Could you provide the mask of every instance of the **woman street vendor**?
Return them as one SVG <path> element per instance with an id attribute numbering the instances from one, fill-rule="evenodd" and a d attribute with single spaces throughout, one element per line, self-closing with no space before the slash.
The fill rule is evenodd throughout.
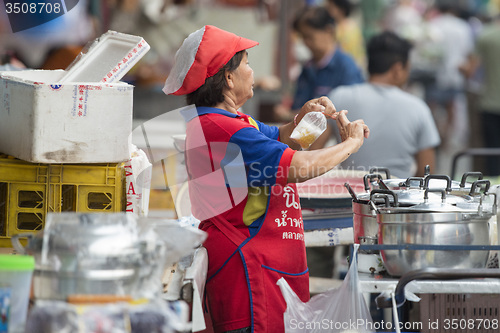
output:
<path id="1" fill-rule="evenodd" d="M 193 215 L 201 221 L 200 228 L 209 233 L 204 245 L 208 252 L 209 263 L 205 294 L 215 332 L 284 332 L 283 314 L 287 306 L 276 282 L 283 276 L 302 301 L 309 301 L 309 284 L 301 210 L 295 183 L 305 181 L 329 171 L 359 149 L 370 132 L 362 120 L 348 121 L 345 111 L 337 112 L 332 102 L 326 96 L 306 102 L 293 122 L 277 127 L 264 124 L 241 112 L 240 108 L 253 96 L 254 76 L 245 51 L 259 43 L 208 25 L 188 36 L 176 54 L 175 65 L 168 77 L 163 90 L 166 94 L 185 95 L 189 106 L 181 111 L 187 122 L 186 137 L 186 163 L 188 174 L 189 192 Z M 312 151 L 299 151 L 301 146 L 289 138 L 293 130 L 307 112 L 319 111 L 335 119 L 343 141 L 334 146 Z"/>

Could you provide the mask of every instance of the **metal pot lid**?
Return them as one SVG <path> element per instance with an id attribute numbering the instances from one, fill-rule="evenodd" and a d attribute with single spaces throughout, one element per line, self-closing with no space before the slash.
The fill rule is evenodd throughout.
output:
<path id="1" fill-rule="evenodd" d="M 424 196 L 425 190 L 419 189 L 393 190 L 375 189 L 368 193 L 357 194 L 357 202 L 363 204 L 369 204 L 372 200 L 376 205 L 380 204 L 384 205 L 387 201 L 391 207 L 408 207 L 424 203 Z M 466 203 L 470 202 L 474 202 L 474 198 L 467 195 L 450 195 L 447 196 L 447 203 L 455 205 L 462 202 Z M 427 202 L 434 203 L 440 203 L 442 199 L 440 194 L 432 191 L 428 195 Z"/>
<path id="2" fill-rule="evenodd" d="M 454 204 L 448 202 L 448 197 L 457 197 L 452 195 L 447 195 L 445 190 L 441 189 L 426 189 L 424 193 L 424 202 L 408 207 L 395 207 L 387 209 L 379 209 L 379 213 L 463 213 L 484 215 L 493 213 L 493 209 L 483 209 L 482 201 L 471 200 L 467 201 L 464 200 Z M 437 195 L 438 193 L 441 201 L 430 201 L 431 195 Z"/>
<path id="3" fill-rule="evenodd" d="M 410 177 L 405 180 L 399 179 L 383 179 L 381 174 L 375 173 L 371 173 L 364 175 L 363 180 L 365 187 L 366 193 L 356 194 L 350 190 L 354 202 L 361 204 L 370 204 L 371 200 L 377 205 L 384 204 L 388 201 L 391 206 L 395 206 L 408 207 L 424 203 L 424 194 L 426 189 L 436 190 L 428 193 L 427 200 L 427 204 L 435 203 L 440 206 L 442 199 L 440 193 L 435 193 L 442 189 L 447 192 L 446 200 L 446 204 L 453 205 L 458 205 L 468 210 L 479 204 L 480 192 L 483 187 L 486 194 L 490 186 L 489 181 L 483 180 L 481 172 L 468 172 L 463 175 L 461 182 L 453 182 L 448 175 L 428 175 L 424 178 L 420 177 Z M 467 180 L 472 177 L 477 177 L 478 180 L 468 184 Z M 385 171 L 385 168 L 370 169 L 371 172 L 381 170 Z M 376 187 L 372 179 L 378 179 Z M 390 173 L 386 170 L 386 177 Z"/>
<path id="4" fill-rule="evenodd" d="M 431 204 L 439 204 L 443 201 L 441 191 L 446 191 L 442 189 L 429 189 L 427 196 L 425 195 L 426 191 L 421 189 L 395 190 L 381 190 L 375 189 L 370 192 L 369 196 L 365 195 L 359 196 L 363 199 L 367 198 L 367 203 L 372 200 L 376 204 L 382 204 L 386 206 L 399 207 L 410 207 L 426 203 Z M 473 198 L 467 195 L 456 195 L 448 194 L 446 197 L 446 204 L 453 205 L 464 203 L 469 203 L 477 205 L 480 203 Z"/>
<path id="5" fill-rule="evenodd" d="M 473 203 L 478 204 L 481 197 L 481 188 L 486 195 L 490 186 L 489 180 L 478 180 L 469 185 L 466 181 L 468 174 L 478 174 L 476 173 L 469 173 L 464 175 L 457 190 L 453 188 L 453 183 L 449 177 L 445 175 L 430 175 L 425 177 L 416 188 L 413 182 L 419 178 L 408 178 L 407 182 L 408 188 L 394 191 L 398 198 L 399 204 L 407 206 L 420 204 L 424 202 L 424 194 L 427 189 L 434 190 L 427 193 L 427 202 L 432 203 L 440 203 L 442 199 L 440 194 L 440 190 L 445 190 L 447 194 L 446 199 L 446 203 L 451 205 L 466 204 L 469 206 Z M 435 187 L 439 185 L 442 187 Z"/>
<path id="6" fill-rule="evenodd" d="M 482 180 L 484 175 L 480 172 L 465 172 L 462 177 L 460 182 L 456 181 L 451 181 L 451 179 L 449 184 L 447 177 L 449 176 L 432 175 L 428 173 L 428 169 L 426 167 L 425 177 L 412 177 L 405 179 L 392 178 L 388 168 L 380 167 L 375 167 L 370 169 L 369 173 L 364 176 L 365 191 L 370 191 L 370 188 L 377 189 L 385 189 L 398 190 L 407 189 L 413 186 L 416 181 L 419 186 L 418 182 L 422 182 L 424 179 L 429 178 L 428 188 L 443 188 L 447 187 L 452 192 L 469 192 L 473 183 L 470 182 L 470 178 L 477 178 L 477 180 Z M 382 178 L 382 173 L 384 173 L 386 178 Z M 377 182 L 372 180 L 377 179 Z"/>

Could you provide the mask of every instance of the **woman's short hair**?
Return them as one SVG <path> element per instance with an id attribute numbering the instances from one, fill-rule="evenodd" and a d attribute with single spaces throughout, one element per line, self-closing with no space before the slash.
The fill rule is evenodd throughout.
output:
<path id="1" fill-rule="evenodd" d="M 224 72 L 229 71 L 231 72 L 237 69 L 240 64 L 246 49 L 238 52 L 214 75 L 206 79 L 203 85 L 193 92 L 186 95 L 186 101 L 188 105 L 194 104 L 196 106 L 203 106 L 212 107 L 224 101 L 223 90 L 227 87 L 227 83 Z"/>

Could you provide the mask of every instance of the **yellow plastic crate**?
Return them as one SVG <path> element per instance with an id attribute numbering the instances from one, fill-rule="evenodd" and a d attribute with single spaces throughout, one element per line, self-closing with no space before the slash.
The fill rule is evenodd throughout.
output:
<path id="1" fill-rule="evenodd" d="M 114 212 L 125 211 L 126 200 L 125 191 L 125 174 L 123 163 L 99 164 L 34 164 L 0 154 L 0 247 L 11 247 L 10 237 L 20 233 L 32 233 L 43 229 L 47 212 Z"/>

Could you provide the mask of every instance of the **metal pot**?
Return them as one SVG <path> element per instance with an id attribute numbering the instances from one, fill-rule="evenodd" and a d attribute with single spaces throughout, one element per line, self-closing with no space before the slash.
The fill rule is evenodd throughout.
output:
<path id="1" fill-rule="evenodd" d="M 354 243 L 360 243 L 360 237 L 369 237 L 376 238 L 378 233 L 378 226 L 377 221 L 376 206 L 408 207 L 423 202 L 423 197 L 421 188 L 424 183 L 423 178 L 410 178 L 405 181 L 405 185 L 402 190 L 391 190 L 387 188 L 382 189 L 376 188 L 370 191 L 370 181 L 374 178 L 381 180 L 381 174 L 367 174 L 363 176 L 364 185 L 368 192 L 357 195 L 347 183 L 345 185 L 352 197 L 353 222 L 354 236 Z M 419 188 L 413 188 L 409 185 L 418 180 Z M 437 196 L 433 194 L 432 201 L 438 200 Z"/>
<path id="2" fill-rule="evenodd" d="M 496 203 L 491 211 L 482 210 L 482 200 L 473 208 L 462 208 L 442 202 L 441 204 L 429 204 L 426 200 L 423 204 L 407 208 L 388 207 L 377 209 L 378 235 L 378 243 L 384 245 L 397 245 L 399 249 L 388 249 L 380 250 L 380 255 L 388 273 L 394 276 L 400 276 L 410 271 L 429 267 L 436 268 L 484 268 L 487 262 L 490 251 L 484 250 L 468 250 L 467 246 L 479 246 L 490 245 L 489 221 L 496 213 Z M 452 250 L 426 249 L 426 244 L 427 247 L 437 245 L 458 246 Z M 443 198 L 447 198 L 444 190 L 426 189 L 425 195 L 432 191 L 441 191 Z"/>
<path id="3" fill-rule="evenodd" d="M 96 213 L 92 214 L 74 213 L 61 213 L 57 214 L 48 214 L 45 229 L 37 234 L 29 234 L 27 247 L 23 248 L 17 239 L 26 235 L 17 235 L 13 237 L 13 244 L 18 252 L 33 255 L 35 259 L 35 270 L 33 276 L 33 288 L 35 299 L 64 299 L 73 294 L 101 294 L 124 295 L 135 297 L 149 296 L 155 292 L 154 279 L 160 281 L 165 254 L 165 246 L 151 229 L 137 224 L 136 218 L 124 213 Z"/>
<path id="4" fill-rule="evenodd" d="M 442 186 L 438 189 L 443 189 L 448 192 L 455 193 L 447 196 L 447 204 L 472 207 L 477 207 L 479 203 L 476 199 L 479 191 L 484 184 L 484 192 L 487 192 L 489 188 L 489 181 L 485 180 L 478 180 L 471 184 L 467 183 L 467 178 L 474 176 L 482 179 L 482 174 L 473 172 L 469 172 L 464 174 L 460 183 L 453 182 L 448 175 L 428 175 L 424 178 L 416 177 L 411 177 L 403 181 L 397 179 L 398 184 L 393 184 L 389 186 L 384 185 L 378 186 L 370 191 L 373 186 L 373 179 L 378 179 L 378 184 L 383 184 L 387 181 L 382 179 L 380 174 L 372 173 L 364 175 L 363 180 L 366 192 L 361 194 L 356 194 L 347 182 L 345 185 L 352 197 L 353 222 L 354 232 L 354 242 L 359 243 L 359 237 L 377 237 L 378 229 L 376 207 L 390 206 L 399 208 L 415 206 L 424 203 L 425 200 L 430 203 L 441 203 L 441 195 L 432 191 L 428 191 L 427 197 L 425 193 L 428 188 L 434 189 L 438 184 Z M 392 191 L 390 187 L 398 188 Z M 386 175 L 389 175 L 387 170 Z"/>
<path id="5" fill-rule="evenodd" d="M 345 186 L 353 198 L 352 200 L 353 220 L 354 242 L 357 243 L 362 243 L 361 239 L 374 239 L 376 240 L 378 232 L 378 226 L 375 212 L 371 205 L 376 204 L 376 200 L 370 197 L 370 194 L 363 194 L 359 196 L 355 193 L 348 183 L 345 183 Z M 384 193 L 385 190 L 374 190 L 372 191 Z M 389 204 L 386 197 L 384 203 Z"/>

